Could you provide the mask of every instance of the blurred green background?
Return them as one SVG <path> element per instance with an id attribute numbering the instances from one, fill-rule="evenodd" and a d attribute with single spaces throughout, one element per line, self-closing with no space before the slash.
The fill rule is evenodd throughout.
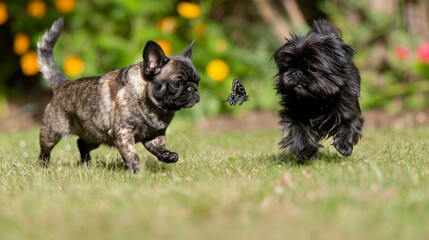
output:
<path id="1" fill-rule="evenodd" d="M 156 40 L 168 55 L 179 53 L 195 38 L 196 42 L 194 49 L 193 60 L 202 78 L 200 89 L 202 101 L 194 107 L 180 114 L 179 118 L 190 118 L 195 121 L 221 114 L 234 114 L 258 110 L 277 110 L 278 106 L 272 79 L 276 72 L 272 54 L 292 32 L 303 34 L 307 32 L 312 21 L 318 18 L 327 18 L 342 30 L 343 39 L 357 50 L 355 62 L 361 72 L 362 81 L 361 104 L 364 110 L 381 109 L 393 115 L 403 111 L 420 111 L 427 110 L 429 103 L 429 0 L 267 0 L 237 1 L 219 0 L 196 1 L 146 0 L 11 0 L 0 2 L 0 122 L 11 121 L 17 124 L 7 128 L 18 128 L 29 123 L 37 123 L 43 110 L 50 98 L 51 93 L 38 72 L 36 60 L 36 43 L 46 29 L 60 16 L 65 16 L 65 28 L 56 46 L 54 53 L 57 64 L 71 80 L 84 76 L 100 75 L 114 68 L 120 68 L 141 61 L 142 48 L 147 40 Z M 228 99 L 233 77 L 239 78 L 245 86 L 251 100 L 242 106 L 233 108 L 221 101 Z"/>

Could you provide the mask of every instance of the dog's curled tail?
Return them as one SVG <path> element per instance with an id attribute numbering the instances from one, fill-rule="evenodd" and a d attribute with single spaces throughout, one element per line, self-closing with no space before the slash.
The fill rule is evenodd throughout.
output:
<path id="1" fill-rule="evenodd" d="M 38 63 L 40 71 L 48 82 L 49 86 L 54 89 L 65 83 L 69 82 L 68 81 L 65 75 L 57 68 L 53 55 L 53 49 L 61 33 L 63 28 L 64 22 L 63 18 L 59 18 L 59 19 L 55 21 L 51 27 L 42 37 L 37 44 Z"/>

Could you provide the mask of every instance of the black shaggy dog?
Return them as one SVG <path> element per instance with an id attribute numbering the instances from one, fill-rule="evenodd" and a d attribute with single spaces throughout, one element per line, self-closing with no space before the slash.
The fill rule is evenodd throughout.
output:
<path id="1" fill-rule="evenodd" d="M 350 46 L 344 43 L 336 30 L 328 20 L 316 20 L 310 32 L 303 36 L 294 35 L 281 47 L 274 54 L 274 59 L 279 71 L 275 78 L 276 93 L 281 97 L 280 103 L 282 107 L 280 112 L 281 122 L 288 135 L 279 142 L 281 148 L 287 148 L 301 160 L 307 160 L 314 157 L 322 145 L 318 142 L 323 138 L 332 136 L 334 140 L 333 145 L 343 156 L 349 156 L 362 134 L 362 127 L 364 122 L 359 105 L 360 87 L 360 75 L 352 60 L 355 52 Z"/>

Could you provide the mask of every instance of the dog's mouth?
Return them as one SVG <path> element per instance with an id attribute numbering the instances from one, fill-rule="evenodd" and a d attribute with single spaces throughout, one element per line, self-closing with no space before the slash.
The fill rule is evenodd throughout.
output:
<path id="1" fill-rule="evenodd" d="M 314 98 L 315 96 L 312 92 L 307 89 L 305 85 L 301 84 L 298 84 L 291 87 L 291 89 L 295 92 L 297 96 L 305 98 Z"/>
<path id="2" fill-rule="evenodd" d="M 182 107 L 185 108 L 190 108 L 194 106 L 194 105 L 200 101 L 200 97 L 198 93 L 194 93 L 193 95 L 195 95 Z"/>
<path id="3" fill-rule="evenodd" d="M 302 93 L 307 92 L 307 91 L 302 84 L 297 84 L 299 85 L 295 85 L 293 88 L 295 92 L 296 91 L 298 93 Z"/>
<path id="4" fill-rule="evenodd" d="M 173 99 L 174 98 L 168 99 L 167 99 L 161 103 L 161 107 L 172 111 L 177 111 L 183 108 L 190 108 L 200 101 L 200 97 L 198 93 L 196 92 L 188 92 L 185 94 L 181 95 L 177 98 Z"/>
<path id="5" fill-rule="evenodd" d="M 183 108 L 189 108 L 193 106 L 200 101 L 200 97 L 198 91 L 198 86 L 195 84 L 186 84 L 188 85 L 183 84 L 180 86 L 175 86 L 171 84 L 170 85 L 166 84 L 160 84 L 152 88 L 151 95 L 152 93 L 156 105 L 162 109 L 169 111 L 177 111 Z"/>

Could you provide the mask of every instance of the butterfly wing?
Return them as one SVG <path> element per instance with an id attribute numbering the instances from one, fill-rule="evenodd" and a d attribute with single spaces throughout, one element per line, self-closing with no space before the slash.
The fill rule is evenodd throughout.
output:
<path id="1" fill-rule="evenodd" d="M 235 95 L 232 94 L 234 93 L 231 93 L 227 100 L 226 100 L 222 102 L 227 102 L 231 105 L 235 105 L 237 103 Z"/>
<path id="2" fill-rule="evenodd" d="M 234 80 L 233 78 L 232 89 L 231 88 L 232 93 L 229 96 L 227 100 L 223 101 L 225 102 L 229 102 L 231 106 L 232 105 L 236 105 L 238 102 L 240 106 L 243 102 L 248 101 L 248 97 L 244 87 L 236 77 Z"/>
<path id="3" fill-rule="evenodd" d="M 233 84 L 233 93 L 235 94 L 236 98 L 236 102 L 239 102 L 239 105 L 242 105 L 243 102 L 248 101 L 248 96 L 244 87 L 238 79 L 234 79 Z"/>
<path id="4" fill-rule="evenodd" d="M 239 106 L 241 106 L 244 102 L 248 101 L 248 95 L 246 95 L 239 97 L 237 100 L 238 103 L 239 101 Z"/>
<path id="5" fill-rule="evenodd" d="M 245 96 L 247 95 L 246 91 L 244 87 L 241 83 L 236 77 L 233 81 L 232 92 L 236 94 L 238 97 Z"/>

